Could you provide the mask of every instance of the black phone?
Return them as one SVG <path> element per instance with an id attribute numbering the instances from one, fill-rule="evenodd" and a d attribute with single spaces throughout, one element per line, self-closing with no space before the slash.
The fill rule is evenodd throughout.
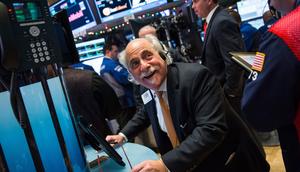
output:
<path id="1" fill-rule="evenodd" d="M 11 71 L 23 71 L 37 67 L 43 66 L 61 61 L 61 55 L 58 44 L 58 39 L 53 25 L 53 21 L 50 15 L 48 5 L 46 0 L 32 0 L 28 1 L 22 0 L 1 0 L 0 5 L 0 34 L 1 62 L 5 69 Z"/>

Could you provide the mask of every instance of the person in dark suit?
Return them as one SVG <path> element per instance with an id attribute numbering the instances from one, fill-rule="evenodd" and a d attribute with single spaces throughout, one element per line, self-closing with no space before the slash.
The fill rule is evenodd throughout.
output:
<path id="1" fill-rule="evenodd" d="M 164 172 L 169 170 L 173 172 L 190 171 L 253 171 L 268 171 L 269 167 L 265 159 L 263 151 L 253 135 L 246 125 L 238 116 L 227 102 L 217 79 L 211 74 L 207 68 L 199 64 L 193 63 L 173 63 L 167 66 L 166 62 L 162 59 L 168 58 L 163 54 L 162 47 L 157 46 L 156 39 L 151 40 L 151 37 L 146 37 L 133 40 L 127 46 L 124 53 L 121 53 L 120 62 L 125 65 L 133 76 L 135 80 L 143 86 L 140 91 L 144 106 L 127 124 L 118 135 L 107 136 L 106 140 L 111 143 L 121 143 L 127 139 L 135 136 L 141 131 L 152 124 L 154 135 L 160 152 L 162 156 L 160 160 L 147 160 L 133 167 L 132 172 L 147 171 L 159 171 Z"/>
<path id="2" fill-rule="evenodd" d="M 90 124 L 92 124 L 96 129 L 97 134 L 103 137 L 112 134 L 112 133 L 105 119 L 111 120 L 118 116 L 121 112 L 121 107 L 119 103 L 118 99 L 113 89 L 95 72 L 86 70 L 74 69 L 70 67 L 66 67 L 63 74 L 65 81 L 70 100 L 74 115 L 78 120 L 80 116 L 81 117 Z M 88 136 L 82 133 L 86 137 Z"/>
<path id="3" fill-rule="evenodd" d="M 201 58 L 201 62 L 204 66 L 208 67 L 211 72 L 217 77 L 224 89 L 225 95 L 228 99 L 230 103 L 236 111 L 240 114 L 240 103 L 242 94 L 243 84 L 243 71 L 231 58 L 229 52 L 234 51 L 245 51 L 243 40 L 240 31 L 239 26 L 235 20 L 230 16 L 226 10 L 221 8 L 218 4 L 218 0 L 193 0 L 192 8 L 199 17 L 206 18 L 207 25 L 202 52 Z"/>

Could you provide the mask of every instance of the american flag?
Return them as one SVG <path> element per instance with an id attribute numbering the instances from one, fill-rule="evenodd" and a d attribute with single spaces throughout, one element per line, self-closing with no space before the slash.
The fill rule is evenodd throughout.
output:
<path id="1" fill-rule="evenodd" d="M 255 57 L 254 62 L 252 66 L 252 69 L 256 71 L 260 72 L 262 71 L 265 58 L 265 54 L 263 53 L 257 52 Z"/>

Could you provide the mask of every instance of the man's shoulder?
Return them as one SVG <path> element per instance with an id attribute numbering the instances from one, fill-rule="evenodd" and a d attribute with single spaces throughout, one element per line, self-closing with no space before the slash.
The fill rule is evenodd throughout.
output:
<path id="1" fill-rule="evenodd" d="M 114 62 L 111 58 L 105 57 L 103 57 L 103 61 L 102 64 L 105 63 L 114 63 Z"/>
<path id="2" fill-rule="evenodd" d="M 222 8 L 223 9 L 219 9 L 221 10 L 216 11 L 215 18 L 216 20 L 220 20 L 221 21 L 231 19 L 229 20 L 233 19 L 226 10 Z"/>
<path id="3" fill-rule="evenodd" d="M 208 69 L 204 66 L 198 63 L 173 63 L 168 66 L 168 72 L 175 73 L 177 73 L 183 76 L 189 77 L 192 76 L 199 74 L 197 73 L 208 72 Z"/>
<path id="4" fill-rule="evenodd" d="M 106 70 L 110 70 L 116 67 L 117 65 L 118 67 L 118 63 L 117 63 L 113 60 L 109 58 L 104 58 L 102 63 L 101 66 L 101 70 L 106 69 Z"/>
<path id="5" fill-rule="evenodd" d="M 216 11 L 216 13 L 212 21 L 214 25 L 218 25 L 231 24 L 238 25 L 237 23 L 229 14 L 225 9 L 221 9 L 218 11 Z M 215 26 L 213 28 L 217 29 L 220 27 Z"/>

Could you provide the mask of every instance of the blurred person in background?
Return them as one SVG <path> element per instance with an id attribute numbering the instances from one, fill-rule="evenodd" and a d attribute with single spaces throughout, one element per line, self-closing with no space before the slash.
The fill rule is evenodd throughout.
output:
<path id="1" fill-rule="evenodd" d="M 300 0 L 270 0 L 269 3 L 284 16 L 276 22 L 265 34 L 254 61 L 253 70 L 246 84 L 242 101 L 242 109 L 248 122 L 258 131 L 269 131 L 277 129 L 285 167 L 287 172 L 296 172 L 300 171 L 300 110 L 300 33 Z"/>
<path id="2" fill-rule="evenodd" d="M 193 0 L 192 7 L 198 17 L 205 18 L 207 23 L 207 27 L 203 45 L 202 56 L 202 64 L 208 68 L 214 74 L 220 82 L 224 90 L 226 96 L 232 106 L 237 113 L 241 115 L 240 103 L 242 95 L 243 85 L 244 82 L 243 77 L 244 72 L 242 68 L 232 60 L 229 52 L 234 51 L 238 52 L 245 51 L 243 40 L 241 35 L 239 26 L 237 22 L 230 16 L 226 10 L 219 6 L 218 0 Z"/>
<path id="3" fill-rule="evenodd" d="M 105 56 L 101 65 L 100 72 L 100 74 L 105 81 L 113 88 L 118 97 L 118 98 L 123 110 L 123 113 L 116 118 L 119 125 L 119 129 L 122 129 L 126 124 L 133 116 L 136 110 L 134 98 L 133 93 L 133 84 L 129 81 L 130 77 L 130 76 L 127 70 L 119 63 L 118 58 L 119 51 L 118 44 L 112 41 L 107 40 L 104 46 L 103 50 L 105 54 Z"/>

